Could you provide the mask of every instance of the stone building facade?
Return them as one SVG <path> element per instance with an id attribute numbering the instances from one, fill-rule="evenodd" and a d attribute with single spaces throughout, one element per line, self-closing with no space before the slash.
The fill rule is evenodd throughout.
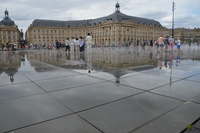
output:
<path id="1" fill-rule="evenodd" d="M 116 45 L 124 43 L 132 42 L 133 43 L 137 41 L 137 40 L 141 41 L 146 40 L 148 41 L 152 39 L 155 40 L 161 35 L 165 36 L 170 34 L 170 30 L 169 30 L 164 27 L 157 21 L 150 19 L 143 18 L 131 16 L 124 14 L 120 11 L 120 6 L 118 2 L 115 6 L 116 7 L 115 12 L 105 17 L 98 18 L 94 19 L 82 20 L 64 21 L 48 20 L 35 19 L 32 23 L 28 28 L 26 32 L 26 38 L 29 43 L 38 44 L 42 45 L 43 44 L 55 43 L 55 39 L 62 43 L 64 43 L 67 37 L 71 38 L 72 37 L 86 37 L 87 33 L 91 33 L 93 38 L 93 44 L 102 44 L 105 46 Z"/>
<path id="2" fill-rule="evenodd" d="M 192 42 L 196 42 L 200 41 L 200 28 L 189 29 L 183 28 L 177 28 L 174 30 L 175 34 L 175 38 L 179 38 L 184 42 L 190 42 L 191 41 Z"/>
<path id="3" fill-rule="evenodd" d="M 5 17 L 4 19 L 0 21 L 0 44 L 7 44 L 5 43 L 10 42 L 12 44 L 17 44 L 19 39 L 20 39 L 20 32 L 17 25 L 16 26 L 14 21 L 10 19 L 9 14 L 9 13 L 6 8 L 6 11 L 3 13 L 5 13 Z"/>

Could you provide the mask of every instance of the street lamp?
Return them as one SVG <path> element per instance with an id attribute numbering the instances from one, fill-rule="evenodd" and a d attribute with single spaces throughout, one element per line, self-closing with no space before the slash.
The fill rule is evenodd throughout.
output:
<path id="1" fill-rule="evenodd" d="M 173 0 L 172 5 L 172 13 L 173 11 L 172 20 L 172 38 L 174 38 L 174 14 L 175 6 L 175 2 Z"/>

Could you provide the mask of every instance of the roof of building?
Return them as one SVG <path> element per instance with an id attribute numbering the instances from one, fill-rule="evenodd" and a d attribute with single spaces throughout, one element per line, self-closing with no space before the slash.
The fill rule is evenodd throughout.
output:
<path id="1" fill-rule="evenodd" d="M 9 18 L 7 8 L 5 12 L 4 11 L 5 15 L 5 17 L 1 22 L 0 20 L 0 25 L 11 26 L 15 25 L 14 21 Z"/>
<path id="2" fill-rule="evenodd" d="M 108 21 L 119 22 L 128 20 L 133 22 L 137 24 L 144 25 L 149 25 L 162 27 L 162 25 L 157 21 L 150 19 L 143 18 L 132 16 L 127 15 L 120 12 L 119 7 L 120 7 L 118 2 L 115 6 L 116 7 L 116 11 L 113 13 L 105 17 L 97 18 L 95 19 L 81 20 L 63 21 L 51 20 L 35 19 L 32 23 L 31 25 L 34 26 L 38 26 L 55 27 L 79 27 L 90 26 L 102 24 L 103 22 Z"/>
<path id="3" fill-rule="evenodd" d="M 11 26 L 15 25 L 14 21 L 9 18 L 4 18 L 1 22 L 0 20 L 0 25 Z"/>

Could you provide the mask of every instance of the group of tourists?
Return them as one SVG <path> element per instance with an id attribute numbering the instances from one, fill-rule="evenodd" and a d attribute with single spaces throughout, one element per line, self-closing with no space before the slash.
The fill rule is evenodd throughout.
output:
<path id="1" fill-rule="evenodd" d="M 1 46 L 1 50 L 4 51 L 12 51 L 16 50 L 15 44 L 12 44 L 9 42 L 8 41 L 5 45 Z"/>
<path id="2" fill-rule="evenodd" d="M 68 52 L 83 52 L 85 49 L 86 46 L 88 50 L 91 50 L 92 40 L 91 34 L 89 33 L 88 33 L 86 38 L 85 39 L 82 37 L 81 36 L 78 38 L 71 37 L 71 39 L 69 38 L 66 39 L 65 44 L 65 51 Z M 55 45 L 57 50 L 59 50 L 61 47 L 60 43 L 58 41 L 57 39 Z"/>
<path id="3" fill-rule="evenodd" d="M 174 37 L 173 39 L 172 36 L 168 37 L 170 36 L 166 36 L 165 38 L 162 36 L 160 36 L 156 42 L 155 42 L 157 46 L 158 52 L 165 51 L 173 52 L 171 51 L 173 51 L 173 47 L 175 43 Z M 181 42 L 179 38 L 177 38 L 177 42 L 176 43 L 178 52 L 180 52 L 180 50 Z"/>

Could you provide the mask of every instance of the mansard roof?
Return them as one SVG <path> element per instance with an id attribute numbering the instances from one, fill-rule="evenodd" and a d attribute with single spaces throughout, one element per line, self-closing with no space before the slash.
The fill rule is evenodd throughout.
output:
<path id="1" fill-rule="evenodd" d="M 7 8 L 5 12 L 3 13 L 5 13 L 5 17 L 1 22 L 0 20 L 0 25 L 11 26 L 15 25 L 14 21 L 10 19 L 8 14 L 9 14 L 7 10 Z"/>
<path id="2" fill-rule="evenodd" d="M 7 17 L 8 18 L 4 18 L 1 22 L 0 20 L 0 25 L 11 26 L 15 25 L 14 21 Z"/>
<path id="3" fill-rule="evenodd" d="M 118 10 L 116 10 L 113 14 L 107 15 L 109 16 L 93 19 L 85 20 L 81 20 L 65 21 L 49 20 L 35 19 L 32 23 L 31 25 L 34 26 L 39 26 L 56 27 L 79 27 L 90 26 L 97 25 L 101 24 L 106 21 L 119 22 L 121 22 L 127 20 L 134 22 L 135 24 L 148 25 L 157 26 L 162 27 L 162 25 L 157 21 L 150 19 L 143 18 L 132 16 L 127 15 L 122 13 Z"/>

